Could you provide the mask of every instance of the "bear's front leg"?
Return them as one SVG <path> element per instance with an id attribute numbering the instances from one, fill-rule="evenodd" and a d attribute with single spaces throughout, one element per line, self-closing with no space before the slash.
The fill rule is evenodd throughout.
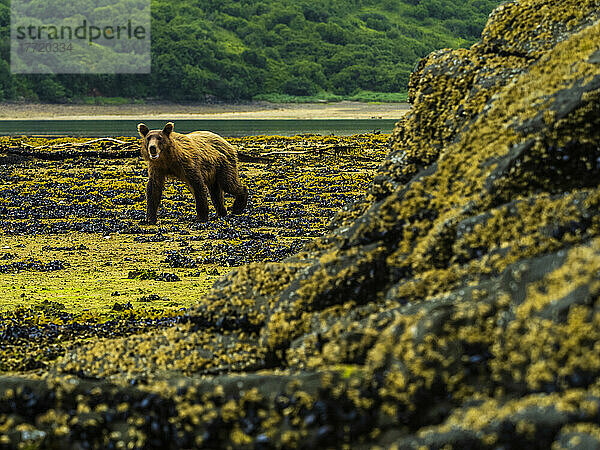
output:
<path id="1" fill-rule="evenodd" d="M 194 181 L 190 180 L 194 197 L 195 199 L 197 215 L 197 220 L 200 222 L 208 222 L 208 189 L 206 185 L 202 179 L 195 177 Z"/>
<path id="2" fill-rule="evenodd" d="M 146 191 L 147 204 L 146 221 L 149 224 L 156 224 L 157 220 L 157 213 L 164 188 L 164 177 L 154 174 L 149 174 L 149 178 Z"/>

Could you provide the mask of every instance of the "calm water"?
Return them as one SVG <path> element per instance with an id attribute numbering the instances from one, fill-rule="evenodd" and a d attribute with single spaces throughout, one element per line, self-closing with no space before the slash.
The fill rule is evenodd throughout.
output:
<path id="1" fill-rule="evenodd" d="M 334 120 L 176 120 L 176 131 L 185 133 L 197 130 L 208 130 L 224 136 L 234 137 L 258 135 L 277 135 L 290 136 L 309 133 L 325 135 L 346 135 L 377 132 L 390 133 L 393 129 L 396 119 L 341 120 Z M 46 135 L 125 136 L 137 136 L 137 125 L 139 121 L 125 120 L 12 120 L 8 121 L 0 121 L 0 135 L 29 135 L 33 134 Z M 151 129 L 164 127 L 165 120 L 150 121 L 144 121 Z"/>

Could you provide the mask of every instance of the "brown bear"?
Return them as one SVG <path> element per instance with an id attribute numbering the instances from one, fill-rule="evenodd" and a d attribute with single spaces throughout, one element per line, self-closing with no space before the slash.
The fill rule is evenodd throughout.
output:
<path id="1" fill-rule="evenodd" d="M 221 137 L 213 133 L 205 131 L 198 131 L 187 134 L 173 132 L 174 124 L 169 121 L 162 130 L 151 130 L 143 123 L 138 124 L 138 130 L 142 138 L 141 154 L 148 164 L 148 174 L 149 178 L 146 191 L 147 205 L 146 222 L 155 225 L 166 176 L 182 180 L 194 195 L 198 220 L 205 223 L 208 219 L 208 202 L 207 197 L 209 193 L 219 216 L 227 216 L 227 211 L 224 202 L 223 191 L 233 195 L 235 199 L 231 212 L 235 214 L 242 212 L 247 205 L 248 189 L 241 184 L 238 174 L 238 157 L 236 148 Z"/>

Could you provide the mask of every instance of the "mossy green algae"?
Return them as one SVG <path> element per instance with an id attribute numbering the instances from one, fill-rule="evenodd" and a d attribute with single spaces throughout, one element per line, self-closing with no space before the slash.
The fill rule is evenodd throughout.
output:
<path id="1" fill-rule="evenodd" d="M 132 447 L 155 446 L 223 448 L 322 448 L 357 445 L 391 448 L 560 448 L 597 442 L 595 424 L 600 420 L 598 302 L 600 245 L 597 228 L 600 68 L 597 63 L 600 24 L 592 21 L 599 8 L 594 2 L 582 2 L 583 15 L 566 9 L 576 5 L 532 0 L 509 3 L 491 18 L 490 31 L 497 20 L 520 31 L 513 39 L 542 37 L 540 42 L 514 44 L 527 51 L 518 55 L 494 53 L 491 61 L 517 57 L 528 60 L 511 79 L 492 76 L 481 108 L 440 145 L 439 152 L 403 180 L 385 163 L 370 194 L 333 220 L 339 226 L 289 259 L 239 268 L 222 278 L 202 303 L 185 313 L 189 324 L 140 336 L 95 342 L 66 354 L 39 382 L 26 382 L 41 400 L 28 411 L 9 410 L 6 420 L 22 416 L 27 427 L 48 410 L 67 414 L 68 433 L 59 437 L 49 425 L 37 425 L 59 443 L 88 441 Z M 68 421 L 85 418 L 92 404 L 105 404 L 99 412 L 100 426 L 83 432 Z M 456 103 L 443 101 L 443 91 L 437 93 L 440 121 L 429 125 L 442 130 Z M 55 392 L 63 396 L 68 382 L 75 387 L 63 406 L 43 395 Z M 533 24 L 521 13 L 539 8 L 544 17 L 542 24 Z M 405 123 L 393 142 L 399 146 L 414 133 Z M 75 376 L 108 377 L 118 388 L 99 380 L 87 385 Z M 481 48 L 463 52 L 464 60 L 482 57 Z M 177 366 L 177 359 L 188 358 L 190 370 Z M 413 94 L 416 114 L 423 99 Z M 214 370 L 227 373 L 219 377 L 207 376 Z M 111 344 L 118 348 L 118 358 L 110 353 Z M 19 401 L 32 395 L 20 390 Z M 162 412 L 142 417 L 145 410 Z M 148 369 L 144 363 L 156 354 Z"/>
<path id="2" fill-rule="evenodd" d="M 218 276 L 237 266 L 254 261 L 277 261 L 296 251 L 312 236 L 322 234 L 329 219 L 341 205 L 364 191 L 385 151 L 387 136 L 374 134 L 344 137 L 299 136 L 295 137 L 264 136 L 232 139 L 245 153 L 283 152 L 268 164 L 241 163 L 241 173 L 251 187 L 252 197 L 249 212 L 239 217 L 213 220 L 204 226 L 194 223 L 193 198 L 181 183 L 168 183 L 158 226 L 140 226 L 145 207 L 144 188 L 146 175 L 143 161 L 129 156 L 134 145 L 139 153 L 139 141 L 134 138 L 118 138 L 126 144 L 98 141 L 81 146 L 88 138 L 5 137 L 0 139 L 0 148 L 17 149 L 29 154 L 34 150 L 43 156 L 29 158 L 22 156 L 0 165 L 0 259 L 0 300 L 2 313 L 0 331 L 5 337 L 0 364 L 0 370 L 22 370 L 43 368 L 66 348 L 99 337 L 119 337 L 176 324 L 187 308 L 204 298 Z M 37 323 L 49 301 L 63 308 L 44 323 Z M 169 275 L 140 279 L 128 275 L 140 272 Z M 251 314 L 244 320 L 259 324 L 265 319 L 265 310 L 256 317 Z M 320 146 L 340 148 L 337 153 L 315 151 Z M 110 156 L 89 156 L 86 152 L 102 155 L 110 148 Z M 291 148 L 301 149 L 299 154 L 286 154 Z M 78 326 L 81 330 L 81 340 L 76 339 Z"/>

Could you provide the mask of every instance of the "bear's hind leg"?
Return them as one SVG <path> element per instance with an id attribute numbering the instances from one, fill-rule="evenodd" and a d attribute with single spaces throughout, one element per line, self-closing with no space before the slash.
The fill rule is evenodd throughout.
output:
<path id="1" fill-rule="evenodd" d="M 223 192 L 219 184 L 216 181 L 209 189 L 212 201 L 217 213 L 218 217 L 223 217 L 227 215 L 227 210 L 225 206 L 224 201 Z"/>
<path id="2" fill-rule="evenodd" d="M 238 182 L 239 188 L 236 195 L 235 193 L 235 200 L 232 206 L 232 214 L 239 214 L 245 209 L 247 205 L 248 195 L 248 191 L 247 187 Z"/>
<path id="3" fill-rule="evenodd" d="M 247 205 L 248 195 L 248 189 L 241 182 L 238 175 L 237 166 L 229 166 L 224 168 L 219 179 L 219 182 L 223 190 L 227 193 L 234 196 L 235 200 L 231 210 L 231 214 L 238 214 L 242 212 Z"/>
<path id="4" fill-rule="evenodd" d="M 244 210 L 247 205 L 248 195 L 248 191 L 247 187 L 241 184 L 240 180 L 236 178 L 235 180 L 228 179 L 224 185 L 224 190 L 235 197 L 235 200 L 232 206 L 231 210 L 232 214 L 239 214 Z"/>

